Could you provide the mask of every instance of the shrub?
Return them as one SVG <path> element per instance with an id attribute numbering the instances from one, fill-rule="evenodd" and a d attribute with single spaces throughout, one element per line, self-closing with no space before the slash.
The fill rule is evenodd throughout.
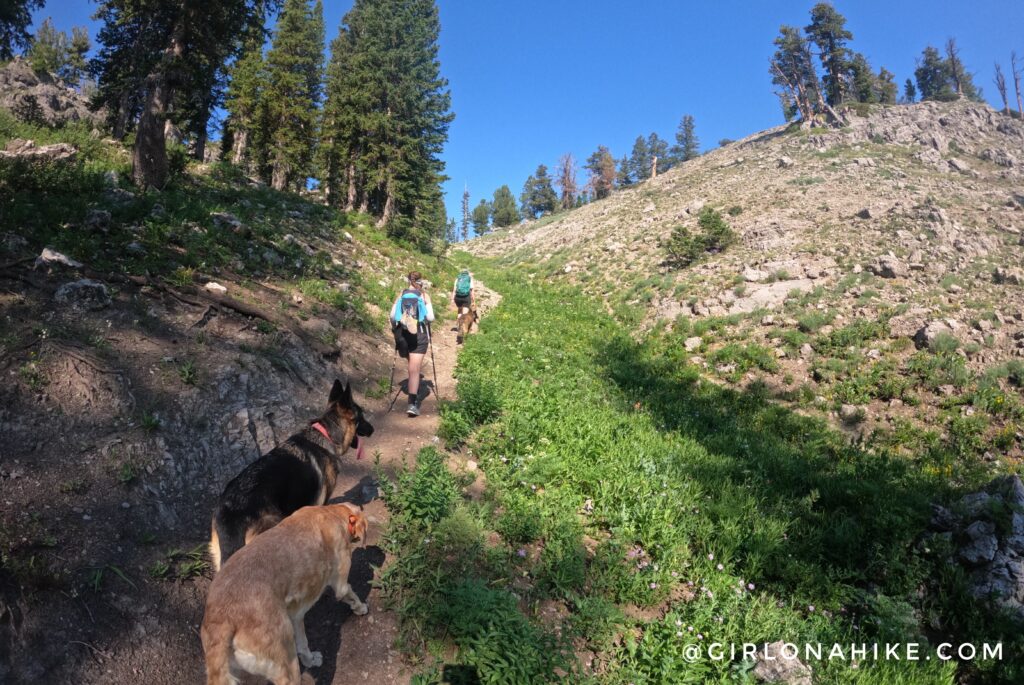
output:
<path id="1" fill-rule="evenodd" d="M 409 516 L 414 520 L 422 522 L 437 522 L 449 515 L 458 496 L 458 488 L 453 475 L 448 469 L 441 454 L 435 448 L 427 447 L 418 452 L 416 470 L 401 469 L 397 475 L 397 480 L 393 482 L 386 479 L 381 481 L 381 490 L 385 502 L 392 511 Z"/>
<path id="2" fill-rule="evenodd" d="M 692 233 L 684 224 L 674 228 L 671 236 L 665 245 L 669 264 L 678 267 L 685 267 L 701 259 L 707 254 L 720 252 L 736 242 L 736 235 L 718 211 L 706 206 L 701 212 L 698 218 L 699 233 Z"/>

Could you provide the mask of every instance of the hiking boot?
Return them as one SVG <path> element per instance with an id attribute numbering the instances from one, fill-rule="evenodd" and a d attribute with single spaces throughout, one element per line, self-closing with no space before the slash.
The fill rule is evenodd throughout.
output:
<path id="1" fill-rule="evenodd" d="M 420 407 L 418 402 L 410 402 L 407 409 L 407 414 L 411 417 L 415 417 L 420 415 Z"/>

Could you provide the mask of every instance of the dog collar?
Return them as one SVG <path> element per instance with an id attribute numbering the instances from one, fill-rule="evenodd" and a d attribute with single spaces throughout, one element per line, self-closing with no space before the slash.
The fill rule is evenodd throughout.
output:
<path id="1" fill-rule="evenodd" d="M 314 429 L 320 432 L 333 446 L 334 442 L 326 428 L 319 422 L 315 422 L 310 426 Z"/>

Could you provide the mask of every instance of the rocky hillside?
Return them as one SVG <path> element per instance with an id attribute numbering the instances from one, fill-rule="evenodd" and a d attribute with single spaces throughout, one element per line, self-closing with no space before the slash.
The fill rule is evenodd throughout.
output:
<path id="1" fill-rule="evenodd" d="M 1020 455 L 1018 426 L 1024 331 L 1024 123 L 977 103 L 928 103 L 907 106 L 875 106 L 846 110 L 847 126 L 836 130 L 777 127 L 720 148 L 657 177 L 572 212 L 490 234 L 467 244 L 470 252 L 528 266 L 535 274 L 563 278 L 604 299 L 617 317 L 641 328 L 664 323 L 710 376 L 729 384 L 766 381 L 780 399 L 808 411 L 828 413 L 857 434 L 945 427 L 954 419 L 978 423 L 969 430 L 999 441 L 988 453 Z M 697 216 L 703 207 L 714 207 L 738 234 L 737 244 L 681 269 L 667 265 L 664 243 L 679 225 L 696 230 Z"/>

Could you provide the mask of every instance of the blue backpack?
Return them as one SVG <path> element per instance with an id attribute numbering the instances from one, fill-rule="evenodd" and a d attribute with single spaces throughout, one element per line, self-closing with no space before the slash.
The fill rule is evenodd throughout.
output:
<path id="1" fill-rule="evenodd" d="M 427 315 L 426 304 L 419 291 L 414 289 L 405 289 L 402 293 L 392 313 L 392 319 L 399 326 L 414 335 L 418 334 L 419 325 L 426 321 Z"/>

